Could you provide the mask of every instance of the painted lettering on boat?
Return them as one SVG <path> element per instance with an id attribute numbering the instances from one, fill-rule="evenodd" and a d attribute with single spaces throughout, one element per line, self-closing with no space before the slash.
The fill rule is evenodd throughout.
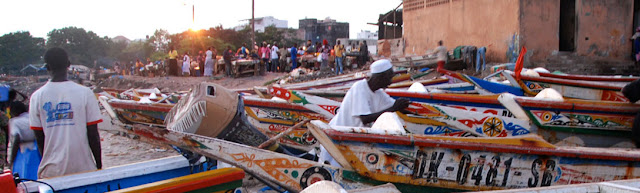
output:
<path id="1" fill-rule="evenodd" d="M 524 179 L 527 187 L 539 187 L 550 186 L 554 180 L 554 175 L 556 172 L 556 160 L 544 160 L 539 158 L 532 160 L 519 160 L 520 165 L 530 163 L 528 172 L 521 165 L 519 171 L 513 171 L 512 166 L 514 162 L 514 157 L 482 154 L 478 155 L 473 155 L 469 153 L 465 153 L 459 158 L 459 162 L 454 166 L 443 164 L 443 160 L 451 158 L 446 156 L 447 151 L 439 151 L 425 152 L 418 150 L 416 154 L 416 162 L 413 175 L 414 179 L 420 178 L 432 183 L 438 183 L 438 181 L 447 178 L 443 176 L 439 176 L 439 171 L 443 171 L 440 167 L 445 167 L 444 171 L 450 172 L 454 172 L 455 176 L 455 182 L 460 185 L 483 186 L 506 187 L 510 184 L 510 179 L 514 176 L 521 179 Z"/>

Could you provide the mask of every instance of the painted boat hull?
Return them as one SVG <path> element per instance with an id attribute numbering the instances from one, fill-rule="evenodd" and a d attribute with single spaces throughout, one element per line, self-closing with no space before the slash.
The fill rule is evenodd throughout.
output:
<path id="1" fill-rule="evenodd" d="M 312 161 L 277 153 L 224 140 L 197 135 L 141 125 L 131 125 L 125 126 L 124 131 L 140 137 L 139 139 L 145 142 L 155 144 L 169 144 L 180 147 L 217 160 L 225 162 L 244 170 L 249 173 L 292 192 L 297 192 L 320 180 L 329 180 L 340 184 L 346 189 L 354 189 L 371 186 L 366 184 L 350 181 L 342 178 L 343 171 L 353 171 L 346 168 L 338 168 Z"/>
<path id="2" fill-rule="evenodd" d="M 598 82 L 578 80 L 572 80 L 544 77 L 536 77 L 523 75 L 520 80 L 516 80 L 525 93 L 534 96 L 542 90 L 546 88 L 553 88 L 565 97 L 588 100 L 603 101 L 628 102 L 630 101 L 620 92 L 624 85 L 617 83 Z M 514 73 L 503 71 L 503 75 L 512 77 Z"/>
<path id="3" fill-rule="evenodd" d="M 164 126 L 164 120 L 166 115 L 171 109 L 175 105 L 167 104 L 146 104 L 140 103 L 119 101 L 115 100 L 116 101 L 112 100 L 108 102 L 121 119 L 126 123 L 132 123 L 151 124 L 159 126 Z"/>
<path id="4" fill-rule="evenodd" d="M 522 188 L 584 183 L 636 178 L 640 178 L 640 152 L 629 152 L 595 148 L 563 148 L 553 147 L 536 140 L 512 138 L 518 145 L 506 144 L 507 140 L 474 138 L 463 138 L 468 140 L 458 141 L 421 135 L 396 136 L 371 134 L 347 133 L 334 130 L 324 123 L 312 122 L 315 131 L 322 130 L 335 145 L 334 152 L 329 151 L 333 157 L 341 156 L 360 174 L 376 180 L 416 185 L 478 191 L 483 190 Z M 327 141 L 320 140 L 327 149 Z M 495 140 L 493 142 L 473 140 Z"/>
<path id="5" fill-rule="evenodd" d="M 242 186 L 242 181 L 245 175 L 243 170 L 235 168 L 221 168 L 223 169 L 218 169 L 185 176 L 156 182 L 133 187 L 114 191 L 111 193 L 162 193 L 185 192 L 190 192 L 194 193 L 199 192 L 227 192 L 232 191 Z"/>
<path id="6" fill-rule="evenodd" d="M 190 174 L 203 172 L 202 168 L 198 167 L 191 167 L 186 159 L 180 155 L 166 158 L 109 168 L 96 171 L 45 179 L 40 180 L 52 185 L 56 192 L 65 193 L 98 193 L 122 189 L 173 178 L 190 175 Z M 39 183 L 30 182 L 26 182 L 25 185 L 29 191 L 38 190 Z"/>
<path id="7" fill-rule="evenodd" d="M 640 106 L 632 104 L 600 101 L 568 100 L 562 102 L 530 100 L 526 98 L 518 98 L 519 104 L 526 112 L 537 128 L 537 132 L 551 143 L 557 143 L 572 137 L 577 137 L 588 147 L 610 147 L 622 142 L 630 142 L 629 136 L 635 113 L 640 111 Z M 319 119 L 327 121 L 331 118 L 325 114 L 336 114 L 336 106 L 327 105 L 322 110 L 326 111 L 324 116 L 300 105 L 280 103 L 269 100 L 245 98 L 246 111 L 250 121 L 261 131 L 271 137 L 300 121 L 306 119 Z M 404 97 L 416 102 L 441 105 L 469 111 L 495 115 L 503 117 L 514 117 L 512 113 L 503 106 L 497 99 L 497 95 L 480 96 L 476 95 L 425 93 L 420 93 L 392 90 L 386 90 L 389 95 L 395 98 Z M 438 121 L 423 119 L 409 119 L 405 115 L 406 125 L 411 132 L 421 134 L 432 134 L 454 136 L 467 136 L 471 134 Z M 290 147 L 302 150 L 309 150 L 315 143 L 308 133 L 302 129 L 294 132 L 291 137 L 283 138 L 280 142 Z"/>

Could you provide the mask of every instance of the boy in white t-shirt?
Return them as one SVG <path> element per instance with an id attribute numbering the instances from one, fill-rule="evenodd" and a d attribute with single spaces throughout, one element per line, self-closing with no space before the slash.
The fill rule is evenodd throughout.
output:
<path id="1" fill-rule="evenodd" d="M 33 93 L 30 99 L 29 118 L 30 127 L 34 131 L 39 149 L 42 155 L 42 159 L 38 171 L 38 179 L 47 178 L 69 174 L 90 171 L 102 168 L 100 140 L 97 125 L 102 119 L 96 98 L 92 91 L 88 88 L 67 80 L 67 69 L 70 64 L 66 51 L 61 48 L 54 47 L 47 50 L 44 56 L 47 70 L 51 78 L 46 84 Z"/>

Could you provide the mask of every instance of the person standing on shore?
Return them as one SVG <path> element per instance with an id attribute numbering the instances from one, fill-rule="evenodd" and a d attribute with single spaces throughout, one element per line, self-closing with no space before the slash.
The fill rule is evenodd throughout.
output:
<path id="1" fill-rule="evenodd" d="M 270 50 L 271 50 L 270 56 L 271 60 L 271 71 L 273 72 L 282 71 L 282 69 L 278 69 L 280 65 L 279 64 L 278 49 L 279 49 L 276 43 L 274 41 L 274 43 Z"/>
<path id="2" fill-rule="evenodd" d="M 29 128 L 29 115 L 27 111 L 28 109 L 24 103 L 17 101 L 13 101 L 10 105 L 11 118 L 9 121 L 11 146 L 9 148 L 10 152 L 9 163 L 13 166 L 12 170 L 14 174 L 19 174 L 20 178 L 37 180 L 38 167 L 42 158 L 37 147 L 34 131 Z"/>
<path id="3" fill-rule="evenodd" d="M 336 74 L 338 75 L 343 73 L 343 54 L 345 53 L 345 49 L 343 44 L 342 46 L 340 40 L 338 40 L 336 45 L 334 47 L 335 58 L 336 64 Z"/>
<path id="4" fill-rule="evenodd" d="M 70 64 L 66 51 L 58 46 L 47 50 L 43 57 L 46 64 L 46 68 L 51 78 L 46 84 L 34 92 L 30 97 L 29 114 L 29 121 L 30 127 L 34 132 L 39 150 L 42 156 L 42 160 L 39 166 L 38 175 L 39 179 L 90 171 L 102 168 L 100 137 L 97 124 L 102 122 L 102 117 L 95 94 L 88 88 L 68 80 L 67 75 L 67 70 Z"/>
<path id="5" fill-rule="evenodd" d="M 297 68 L 297 56 L 298 52 L 297 43 L 294 43 L 294 46 L 290 48 L 291 59 L 292 65 L 291 70 L 295 70 L 293 69 Z"/>
<path id="6" fill-rule="evenodd" d="M 230 46 L 229 45 L 225 51 L 224 51 L 223 55 L 223 59 L 225 63 L 225 74 L 227 77 L 231 77 L 232 76 L 231 69 L 231 62 L 233 54 L 233 51 L 232 51 Z"/>
<path id="7" fill-rule="evenodd" d="M 284 72 L 289 72 L 291 69 L 289 64 L 288 66 L 287 57 L 288 53 L 289 55 L 289 51 L 284 45 L 280 47 L 279 48 L 279 62 L 281 70 L 279 71 Z"/>
<path id="8" fill-rule="evenodd" d="M 444 69 L 444 65 L 446 64 L 447 56 L 447 50 L 445 46 L 443 46 L 443 41 L 441 40 L 439 41 L 438 42 L 438 46 L 434 51 L 437 57 L 437 62 L 438 68 L 437 66 L 437 71 L 439 71 L 442 69 Z"/>
<path id="9" fill-rule="evenodd" d="M 209 77 L 213 75 L 214 67 L 214 59 L 213 61 L 214 55 L 214 49 L 213 47 L 209 47 L 205 54 L 206 54 L 205 60 L 204 71 L 204 76 Z"/>
<path id="10" fill-rule="evenodd" d="M 263 42 L 260 48 L 259 47 L 258 53 L 262 61 L 266 68 L 266 71 L 271 71 L 270 64 L 269 66 L 269 62 L 270 56 L 269 58 L 270 52 L 270 51 L 268 47 L 267 46 L 266 42 Z"/>
<path id="11" fill-rule="evenodd" d="M 183 59 L 182 70 L 182 76 L 189 76 L 190 74 L 190 58 L 188 54 L 188 52 L 185 52 Z"/>
<path id="12" fill-rule="evenodd" d="M 177 60 L 178 54 L 177 50 L 175 50 L 174 46 L 172 46 L 170 47 L 169 58 L 169 75 L 175 76 L 179 76 L 178 71 L 178 64 Z"/>

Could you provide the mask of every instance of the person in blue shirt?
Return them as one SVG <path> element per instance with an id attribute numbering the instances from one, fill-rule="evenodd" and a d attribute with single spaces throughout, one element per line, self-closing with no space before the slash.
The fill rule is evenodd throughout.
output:
<path id="1" fill-rule="evenodd" d="M 290 49 L 291 55 L 292 66 L 291 69 L 292 70 L 296 68 L 297 68 L 297 43 L 294 43 L 294 46 Z"/>

